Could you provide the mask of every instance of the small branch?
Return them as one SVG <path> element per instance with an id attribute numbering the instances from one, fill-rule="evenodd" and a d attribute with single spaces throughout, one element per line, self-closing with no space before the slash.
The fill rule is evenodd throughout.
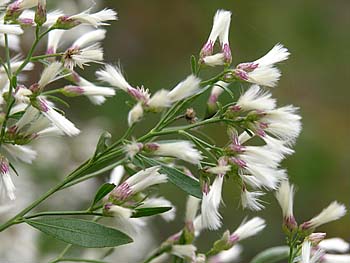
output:
<path id="1" fill-rule="evenodd" d="M 75 215 L 80 215 L 99 216 L 104 216 L 104 214 L 103 213 L 88 211 L 48 211 L 46 212 L 42 212 L 38 213 L 23 217 L 23 219 L 30 219 L 45 216 L 56 216 L 58 215 L 62 216 Z"/>

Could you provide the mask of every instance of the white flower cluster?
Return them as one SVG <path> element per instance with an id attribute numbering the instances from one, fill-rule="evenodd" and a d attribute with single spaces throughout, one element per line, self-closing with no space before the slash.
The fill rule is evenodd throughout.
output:
<path id="1" fill-rule="evenodd" d="M 115 90 L 109 87 L 97 86 L 77 74 L 74 70 L 76 66 L 82 67 L 91 63 L 103 63 L 103 51 L 100 43 L 105 37 L 105 29 L 94 29 L 117 19 L 115 10 L 107 9 L 94 13 L 90 9 L 79 14 L 68 16 L 63 14 L 59 11 L 50 12 L 46 13 L 46 1 L 38 0 L 17 0 L 8 5 L 1 17 L 0 24 L 0 31 L 1 45 L 17 52 L 8 63 L 1 63 L 0 74 L 0 89 L 1 97 L 0 101 L 2 129 L 0 137 L 1 143 L 1 165 L 2 169 L 1 174 L 2 187 L 10 199 L 15 199 L 15 188 L 11 180 L 10 174 L 13 170 L 12 161 L 22 161 L 30 164 L 37 154 L 28 144 L 41 137 L 63 135 L 74 136 L 79 134 L 80 130 L 69 120 L 62 113 L 54 103 L 56 96 L 46 95 L 49 83 L 53 86 L 57 80 L 65 79 L 73 83 L 55 91 L 68 96 L 86 95 L 95 104 L 100 104 L 104 102 L 105 98 L 115 95 Z M 26 26 L 44 29 L 43 33 L 38 35 L 35 43 L 25 60 L 20 60 L 21 52 L 19 45 L 20 36 Z M 63 52 L 59 51 L 61 43 L 65 41 L 65 36 L 68 30 L 79 25 L 87 25 L 91 28 L 88 32 L 78 37 L 71 46 Z M 35 62 L 43 63 L 44 68 L 38 81 L 28 85 L 23 73 L 33 70 Z M 37 44 L 48 33 L 47 50 L 46 54 L 39 56 L 35 59 L 33 52 Z M 36 6 L 36 11 L 31 9 Z M 16 78 L 16 83 L 12 80 Z"/>

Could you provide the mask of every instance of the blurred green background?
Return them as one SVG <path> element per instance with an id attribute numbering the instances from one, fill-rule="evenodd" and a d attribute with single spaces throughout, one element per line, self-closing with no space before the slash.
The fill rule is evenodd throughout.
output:
<path id="1" fill-rule="evenodd" d="M 275 44 L 280 42 L 291 51 L 291 59 L 279 66 L 283 74 L 278 87 L 272 91 L 281 105 L 293 104 L 301 108 L 300 112 L 303 118 L 303 131 L 296 145 L 296 153 L 284 162 L 292 182 L 296 184 L 298 189 L 295 204 L 296 219 L 301 222 L 310 218 L 320 211 L 333 200 L 338 200 L 349 206 L 350 188 L 350 176 L 348 166 L 350 162 L 349 146 L 350 116 L 349 112 L 350 54 L 350 2 L 346 0 L 328 1 L 304 0 L 286 1 L 259 0 L 247 1 L 187 1 L 183 0 L 171 1 L 158 0 L 142 1 L 112 1 L 102 1 L 102 5 L 113 8 L 118 11 L 119 20 L 108 27 L 107 39 L 104 43 L 106 62 L 121 63 L 129 81 L 135 85 L 143 85 L 153 91 L 163 88 L 170 88 L 190 73 L 189 58 L 191 54 L 197 55 L 207 38 L 211 28 L 213 15 L 217 9 L 224 8 L 233 11 L 231 27 L 230 40 L 234 64 L 254 60 L 265 54 Z M 229 180 L 224 189 L 225 205 L 222 210 L 225 226 L 233 231 L 246 215 L 258 215 L 266 219 L 268 227 L 258 238 L 253 238 L 244 243 L 243 263 L 259 251 L 271 246 L 284 244 L 284 237 L 281 230 L 281 212 L 271 193 L 264 197 L 269 204 L 263 212 L 251 213 L 242 210 L 239 206 L 239 189 Z M 83 128 L 83 123 L 102 115 L 104 120 L 97 120 L 100 129 L 106 129 L 116 137 L 122 134 L 127 124 L 126 115 L 130 108 L 124 103 L 127 98 L 124 94 L 119 93 L 100 107 L 92 106 L 87 99 L 70 99 L 72 111 L 67 114 Z M 160 241 L 181 228 L 181 217 L 184 213 L 185 199 L 174 186 L 166 186 L 160 192 L 178 206 L 178 219 L 173 223 L 165 224 L 159 219 L 154 230 Z M 318 230 L 328 232 L 328 237 L 338 236 L 350 240 L 350 221 L 348 215 L 340 221 L 328 224 Z M 202 233 L 198 243 L 201 250 L 207 248 L 223 231 Z M 224 130 L 208 129 L 220 146 L 225 143 Z M 53 176 L 62 176 L 53 165 L 37 169 Z M 143 121 L 136 132 L 141 134 L 152 126 L 152 119 Z M 40 179 L 45 186 L 53 185 L 53 179 Z M 86 69 L 87 74 L 93 74 L 97 67 L 91 66 Z M 85 147 L 82 142 L 79 147 Z"/>

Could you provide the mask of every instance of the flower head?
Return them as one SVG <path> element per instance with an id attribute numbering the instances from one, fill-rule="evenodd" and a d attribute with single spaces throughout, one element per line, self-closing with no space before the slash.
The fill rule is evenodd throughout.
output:
<path id="1" fill-rule="evenodd" d="M 232 59 L 231 52 L 228 39 L 231 19 L 231 12 L 224 10 L 218 10 L 214 17 L 213 24 L 211 32 L 207 41 L 201 50 L 200 55 L 203 60 L 207 57 L 212 55 L 214 50 L 214 44 L 218 38 L 221 45 L 222 52 L 221 56 L 224 62 L 230 64 Z"/>
<path id="2" fill-rule="evenodd" d="M 281 182 L 279 189 L 276 192 L 276 197 L 282 209 L 282 212 L 284 220 L 284 225 L 285 225 L 290 229 L 294 229 L 297 225 L 297 224 L 294 217 L 293 210 L 293 203 L 295 191 L 294 186 L 290 184 L 287 180 Z"/>
<path id="3" fill-rule="evenodd" d="M 239 64 L 234 71 L 237 77 L 245 81 L 256 84 L 269 87 L 275 87 L 281 75 L 280 71 L 273 65 L 287 59 L 290 54 L 287 49 L 280 44 L 277 44 L 264 56 L 257 60 L 253 62 L 243 63 Z"/>
<path id="4" fill-rule="evenodd" d="M 147 149 L 154 154 L 160 156 L 168 156 L 177 158 L 190 163 L 198 165 L 202 159 L 201 153 L 195 148 L 193 144 L 187 141 L 176 141 L 172 142 L 152 143 L 145 144 L 145 148 Z"/>
<path id="5" fill-rule="evenodd" d="M 266 226 L 265 222 L 266 221 L 261 218 L 257 217 L 255 217 L 247 221 L 243 221 L 241 225 L 236 229 L 234 233 L 230 235 L 230 240 L 233 244 L 237 242 L 255 235 L 262 231 Z"/>
<path id="6" fill-rule="evenodd" d="M 161 168 L 159 166 L 154 166 L 138 172 L 130 177 L 125 181 L 114 189 L 111 193 L 112 199 L 119 200 L 126 200 L 133 195 L 153 185 L 159 184 L 167 182 L 167 177 L 165 174 L 161 174 L 157 171 Z"/>
<path id="7" fill-rule="evenodd" d="M 181 82 L 174 88 L 169 92 L 169 98 L 171 102 L 176 102 L 180 100 L 184 99 L 197 93 L 200 89 L 200 79 L 194 76 L 195 75 L 191 75 Z"/>
<path id="8" fill-rule="evenodd" d="M 341 204 L 336 201 L 334 201 L 326 208 L 322 210 L 322 212 L 310 220 L 306 222 L 304 222 L 301 226 L 302 229 L 312 229 L 332 221 L 337 220 L 344 216 L 346 213 L 346 207 L 342 204 Z"/>
<path id="9" fill-rule="evenodd" d="M 10 167 L 8 161 L 5 157 L 1 156 L 0 157 L 0 179 L 2 184 L 1 185 L 1 189 L 4 189 L 4 191 L 11 200 L 13 200 L 16 198 L 15 195 L 15 187 L 12 181 L 10 174 Z"/>

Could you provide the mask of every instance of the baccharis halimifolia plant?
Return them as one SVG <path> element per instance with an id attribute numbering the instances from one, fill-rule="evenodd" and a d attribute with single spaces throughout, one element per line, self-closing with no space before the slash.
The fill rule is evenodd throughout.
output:
<path id="1" fill-rule="evenodd" d="M 77 136 L 80 132 L 78 126 L 71 121 L 59 107 L 64 98 L 86 96 L 94 105 L 100 105 L 118 92 L 124 92 L 129 95 L 133 105 L 125 119 L 125 134 L 117 140 L 112 141 L 112 136 L 106 132 L 101 135 L 94 155 L 78 167 L 50 190 L 0 226 L 1 231 L 18 224 L 25 223 L 43 232 L 69 244 L 52 262 L 70 261 L 99 262 L 104 261 L 65 257 L 74 244 L 86 247 L 114 247 L 132 242 L 133 233 L 142 232 L 148 221 L 144 218 L 159 214 L 167 221 L 175 219 L 175 209 L 170 201 L 156 194 L 157 187 L 169 182 L 177 186 L 188 198 L 183 228 L 172 235 L 145 258 L 144 262 L 169 262 L 171 257 L 177 262 L 227 262 L 238 258 L 241 250 L 240 241 L 256 235 L 266 227 L 266 221 L 260 217 L 246 218 L 233 232 L 225 231 L 220 239 L 206 252 L 197 247 L 195 242 L 204 230 L 217 230 L 222 228 L 223 185 L 232 177 L 240 192 L 242 208 L 257 211 L 264 209 L 263 194 L 274 190 L 283 213 L 283 228 L 287 236 L 288 246 L 277 250 L 268 250 L 257 256 L 252 262 L 276 262 L 274 257 L 291 262 L 348 262 L 350 256 L 330 254 L 326 251 L 345 253 L 350 245 L 340 239 L 324 240 L 325 234 L 313 232 L 319 225 L 341 218 L 346 212 L 345 206 L 334 201 L 317 216 L 299 225 L 293 213 L 294 186 L 289 184 L 287 172 L 281 166 L 281 161 L 294 152 L 293 147 L 301 130 L 301 118 L 298 113 L 298 108 L 291 105 L 279 106 L 268 88 L 277 86 L 281 73 L 276 64 L 288 59 L 290 52 L 281 44 L 276 44 L 267 54 L 252 62 L 239 63 L 234 67 L 229 40 L 231 11 L 219 10 L 215 14 L 211 32 L 197 58 L 191 56 L 191 72 L 174 87 L 159 90 L 152 94 L 146 87 L 129 83 L 119 65 L 104 63 L 102 43 L 107 31 L 102 28 L 118 18 L 116 12 L 110 9 L 104 9 L 96 12 L 90 9 L 77 14 L 64 14 L 59 11 L 50 12 L 46 10 L 46 0 L 19 0 L 15 1 L 0 1 L 2 10 L 0 24 L 0 32 L 4 53 L 0 60 L 0 85 L 1 91 L 0 108 L 0 167 L 1 197 L 9 202 L 16 198 L 16 187 L 11 178 L 17 174 L 16 167 L 17 162 L 33 163 L 38 153 L 30 146 L 33 141 L 50 136 Z M 76 211 L 51 211 L 33 212 L 34 208 L 59 191 L 102 174 L 113 169 L 110 180 L 98 189 L 89 207 Z M 227 133 L 227 144 L 220 146 L 197 131 L 208 125 L 219 125 Z M 160 118 L 153 128 L 141 136 L 134 134 L 134 127 L 153 113 Z M 19 53 L 18 43 L 24 31 L 34 29 L 34 38 L 31 48 L 23 54 Z M 62 49 L 62 42 L 67 43 L 66 32 L 81 26 L 89 26 L 89 30 L 69 42 L 68 48 Z M 190 106 L 199 96 L 209 96 L 204 117 Z M 222 67 L 221 73 L 204 80 L 200 71 L 206 67 Z M 43 69 L 34 82 L 29 83 L 25 76 L 36 64 L 41 65 Z M 101 65 L 96 72 L 96 81 L 83 75 L 84 69 L 91 64 Z M 120 226 L 119 230 L 95 222 L 103 218 L 111 218 Z M 231 96 L 231 101 L 225 105 L 220 104 L 220 97 L 224 92 Z M 239 97 L 235 100 L 232 90 L 238 86 L 243 88 Z M 39 53 L 38 44 L 46 41 L 46 51 Z M 91 216 L 90 221 L 66 216 Z"/>

